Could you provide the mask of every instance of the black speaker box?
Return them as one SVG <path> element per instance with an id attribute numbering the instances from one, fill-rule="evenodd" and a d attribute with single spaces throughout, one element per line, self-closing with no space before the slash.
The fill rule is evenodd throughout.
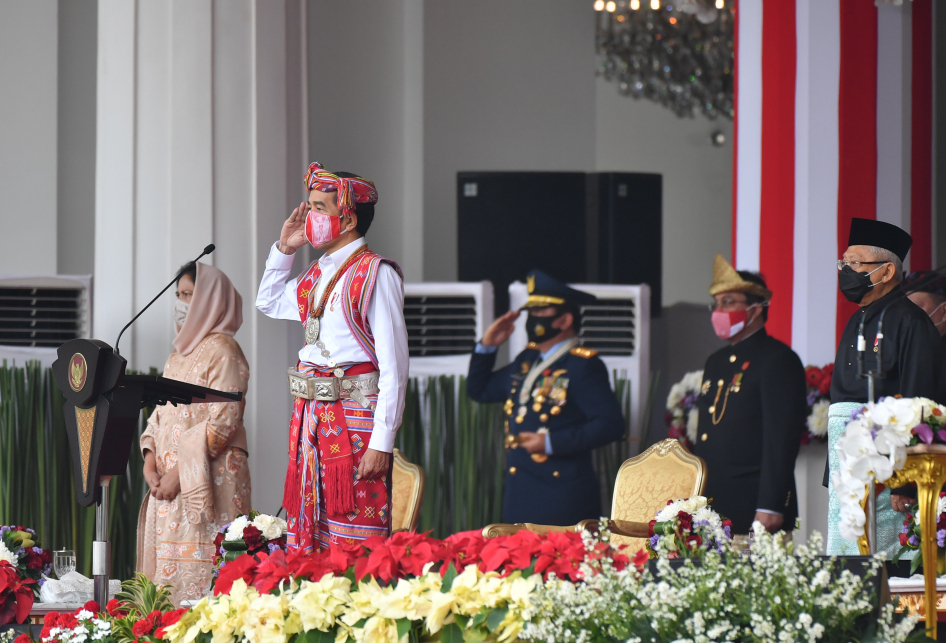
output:
<path id="1" fill-rule="evenodd" d="M 624 173 L 528 172 L 461 172 L 457 174 L 458 224 L 458 276 L 461 281 L 489 280 L 494 284 L 496 316 L 508 310 L 508 284 L 523 279 L 531 269 L 540 269 L 566 282 L 577 283 L 649 284 L 651 288 L 651 311 L 656 315 L 661 310 L 662 204 L 662 176 L 655 174 Z"/>

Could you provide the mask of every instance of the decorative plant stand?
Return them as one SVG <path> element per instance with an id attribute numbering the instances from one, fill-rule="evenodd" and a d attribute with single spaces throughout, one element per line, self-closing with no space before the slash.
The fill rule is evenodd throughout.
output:
<path id="1" fill-rule="evenodd" d="M 936 444 L 910 447 L 906 449 L 907 457 L 904 467 L 894 473 L 884 484 L 891 489 L 903 486 L 910 482 L 915 482 L 918 489 L 918 502 L 916 508 L 920 516 L 921 540 L 921 553 L 924 563 L 923 567 L 925 591 L 924 598 L 925 606 L 934 606 L 925 620 L 927 636 L 936 639 L 938 621 L 935 608 L 938 602 L 937 589 L 937 564 L 929 564 L 937 559 L 936 522 L 939 493 L 946 480 L 946 445 Z M 858 541 L 863 554 L 866 543 L 863 539 Z"/>

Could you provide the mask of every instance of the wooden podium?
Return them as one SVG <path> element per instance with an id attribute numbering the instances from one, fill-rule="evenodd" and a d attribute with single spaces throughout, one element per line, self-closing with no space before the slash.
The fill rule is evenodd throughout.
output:
<path id="1" fill-rule="evenodd" d="M 63 344 L 58 350 L 58 359 L 51 365 L 55 379 L 66 400 L 63 409 L 72 457 L 77 501 L 84 506 L 96 505 L 96 538 L 93 544 L 92 561 L 95 600 L 103 607 L 108 603 L 108 582 L 110 570 L 110 551 L 108 539 L 108 484 L 112 476 L 125 474 L 138 423 L 139 413 L 142 408 L 166 403 L 189 404 L 196 400 L 203 402 L 229 402 L 242 400 L 242 392 L 224 392 L 152 375 L 125 375 L 127 361 L 100 340 L 76 339 Z"/>

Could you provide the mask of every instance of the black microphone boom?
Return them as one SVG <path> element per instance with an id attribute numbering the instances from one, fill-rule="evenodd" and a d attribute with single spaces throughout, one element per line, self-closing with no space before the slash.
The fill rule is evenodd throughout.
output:
<path id="1" fill-rule="evenodd" d="M 162 295 L 167 291 L 170 286 L 176 283 L 178 278 L 177 274 L 173 280 L 168 284 L 139 312 L 123 327 L 118 336 L 114 349 L 115 354 L 120 354 L 119 349 L 119 342 L 124 332 Z M 192 263 L 196 263 L 200 258 L 213 252 L 215 249 L 215 244 L 210 244 L 205 247 L 203 251 L 198 257 L 194 259 Z"/>

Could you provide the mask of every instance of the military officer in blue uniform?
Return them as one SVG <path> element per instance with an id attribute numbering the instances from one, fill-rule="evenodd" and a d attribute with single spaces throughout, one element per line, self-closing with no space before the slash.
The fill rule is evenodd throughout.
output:
<path id="1" fill-rule="evenodd" d="M 510 311 L 495 321 L 486 332 L 471 357 L 467 384 L 468 396 L 479 402 L 505 402 L 505 428 L 508 453 L 502 517 L 505 523 L 527 522 L 551 525 L 571 525 L 585 519 L 599 518 L 602 512 L 599 483 L 592 465 L 592 450 L 623 438 L 625 425 L 619 404 L 610 386 L 607 369 L 595 351 L 579 346 L 578 335 L 581 306 L 597 301 L 594 296 L 572 288 L 537 269 L 528 275 L 528 299 L 522 310 L 527 311 L 526 329 L 530 345 L 505 367 L 493 372 L 498 347 L 509 338 L 520 311 Z"/>

